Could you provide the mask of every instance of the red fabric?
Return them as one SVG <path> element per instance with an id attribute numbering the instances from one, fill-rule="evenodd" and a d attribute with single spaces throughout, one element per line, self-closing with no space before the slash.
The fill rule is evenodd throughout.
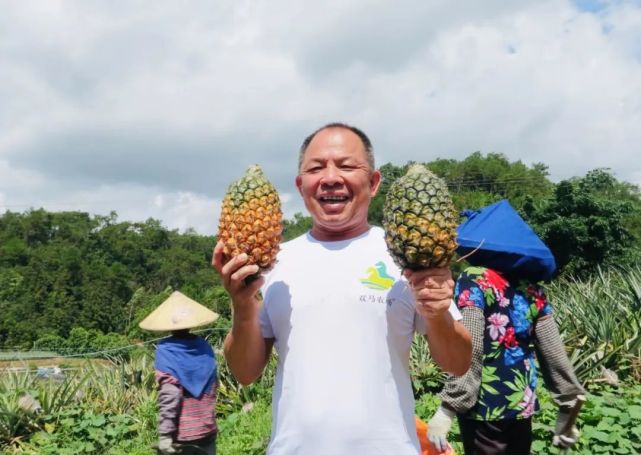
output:
<path id="1" fill-rule="evenodd" d="M 215 419 L 215 408 L 216 386 L 215 381 L 211 386 L 209 390 L 204 392 L 200 398 L 195 398 L 189 394 L 186 390 L 180 387 L 182 391 L 182 401 L 177 414 L 177 429 L 175 437 L 177 441 L 190 441 L 202 438 L 217 432 L 217 427 Z M 165 381 L 181 386 L 180 383 L 173 376 L 157 371 L 156 378 L 160 384 Z"/>

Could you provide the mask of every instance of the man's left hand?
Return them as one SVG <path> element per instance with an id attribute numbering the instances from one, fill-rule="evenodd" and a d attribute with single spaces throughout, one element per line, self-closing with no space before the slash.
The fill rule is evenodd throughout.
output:
<path id="1" fill-rule="evenodd" d="M 445 315 L 449 309 L 453 295 L 454 283 L 449 267 L 433 268 L 414 271 L 408 270 L 404 271 L 404 276 L 409 280 L 416 304 L 417 312 L 427 319 L 434 319 L 439 318 Z"/>

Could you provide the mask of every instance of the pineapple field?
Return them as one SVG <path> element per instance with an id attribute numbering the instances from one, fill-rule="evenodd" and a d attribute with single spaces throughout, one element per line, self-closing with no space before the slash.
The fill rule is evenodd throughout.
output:
<path id="1" fill-rule="evenodd" d="M 135 347 L 126 359 L 114 358 L 99 363 L 86 361 L 62 379 L 38 379 L 33 371 L 19 372 L 3 371 L 0 377 L 0 443 L 4 454 L 154 454 L 151 446 L 156 439 L 157 399 L 153 368 L 153 344 Z M 641 268 L 599 271 L 597 280 L 561 279 L 549 287 L 549 294 L 571 358 L 582 382 L 587 386 L 590 395 L 577 421 L 583 436 L 572 453 L 583 454 L 603 453 L 634 454 L 641 452 L 641 302 Z M 275 364 L 274 359 L 259 382 L 244 388 L 233 379 L 219 352 L 219 381 L 217 411 L 219 430 L 219 454 L 264 454 L 270 431 L 270 400 Z M 434 395 L 445 377 L 431 360 L 424 338 L 417 338 L 411 353 L 411 366 L 417 403 L 416 414 L 427 420 L 439 404 Z M 541 410 L 534 418 L 535 443 L 532 450 L 537 454 L 557 453 L 550 445 L 557 409 L 540 386 Z M 221 331 L 210 331 L 209 340 L 220 347 Z M 25 409 L 25 397 L 32 397 L 39 405 L 37 409 Z M 452 444 L 462 453 L 456 429 L 452 435 Z"/>

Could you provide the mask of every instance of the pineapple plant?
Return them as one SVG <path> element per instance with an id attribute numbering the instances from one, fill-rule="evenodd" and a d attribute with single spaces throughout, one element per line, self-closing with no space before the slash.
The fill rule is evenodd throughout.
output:
<path id="1" fill-rule="evenodd" d="M 219 219 L 218 236 L 224 243 L 224 252 L 226 256 L 231 257 L 244 253 L 248 254 L 248 264 L 257 264 L 261 271 L 269 270 L 275 263 L 282 232 L 282 214 L 279 197 L 275 188 L 267 179 L 258 165 L 254 165 L 249 167 L 245 174 L 230 185 L 222 202 L 222 211 Z"/>
<path id="2" fill-rule="evenodd" d="M 402 268 L 417 269 L 448 266 L 456 250 L 456 212 L 445 182 L 422 165 L 412 164 L 406 174 L 395 181 L 388 190 L 383 209 L 383 224 L 387 247 L 395 263 Z"/>

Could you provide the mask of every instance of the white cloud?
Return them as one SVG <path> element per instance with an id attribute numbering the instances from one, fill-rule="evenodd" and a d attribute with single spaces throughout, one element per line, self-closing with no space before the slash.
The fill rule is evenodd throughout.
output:
<path id="1" fill-rule="evenodd" d="M 215 233 L 218 203 L 229 183 L 251 163 L 260 163 L 283 195 L 283 207 L 287 216 L 304 209 L 293 185 L 298 145 L 306 134 L 327 121 L 342 120 L 361 126 L 373 138 L 379 164 L 442 157 L 463 158 L 473 151 L 502 152 L 512 160 L 547 163 L 555 179 L 583 174 L 593 167 L 611 167 L 619 178 L 641 184 L 641 166 L 636 158 L 641 139 L 641 5 L 633 2 L 612 2 L 595 12 L 581 11 L 573 3 L 557 0 L 532 3 L 495 1 L 467 2 L 454 9 L 450 2 L 408 0 L 393 2 L 359 0 L 309 3 L 280 0 L 273 2 L 145 1 L 110 3 L 90 1 L 6 2 L 0 21 L 0 178 L 1 208 L 30 206 L 106 213 L 116 209 L 121 219 L 159 218 L 167 226 L 183 229 L 189 225 L 204 233 Z"/>

